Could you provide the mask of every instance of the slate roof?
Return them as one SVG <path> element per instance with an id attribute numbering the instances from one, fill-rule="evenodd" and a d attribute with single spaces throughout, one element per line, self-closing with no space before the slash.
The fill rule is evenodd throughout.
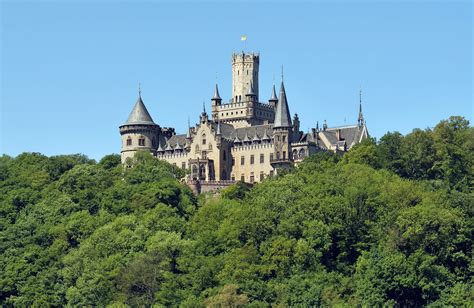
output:
<path id="1" fill-rule="evenodd" d="M 139 96 L 136 103 L 133 108 L 125 124 L 123 125 L 156 125 L 144 104 L 142 100 L 141 95 L 139 95 Z"/>
<path id="2" fill-rule="evenodd" d="M 290 114 L 288 105 L 287 101 L 286 92 L 284 87 L 284 83 L 283 82 L 281 83 L 280 96 L 276 107 L 275 116 L 274 127 L 290 127 L 292 126 Z"/>

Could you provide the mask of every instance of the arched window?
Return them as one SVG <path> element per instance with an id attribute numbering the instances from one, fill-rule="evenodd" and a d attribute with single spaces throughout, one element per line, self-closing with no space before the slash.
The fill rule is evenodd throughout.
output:
<path id="1" fill-rule="evenodd" d="M 126 141 L 126 145 L 129 146 L 133 145 L 132 144 L 132 140 L 131 137 L 128 137 Z"/>
<path id="2" fill-rule="evenodd" d="M 294 151 L 293 149 L 292 156 L 293 154 L 293 159 L 298 159 L 298 153 L 296 149 Z"/>
<path id="3" fill-rule="evenodd" d="M 193 180 L 197 180 L 198 178 L 198 167 L 195 165 L 192 166 L 191 176 Z"/>
<path id="4" fill-rule="evenodd" d="M 208 146 L 208 150 L 212 151 L 212 145 L 211 142 Z"/>
<path id="5" fill-rule="evenodd" d="M 305 157 L 306 153 L 305 154 L 305 149 L 300 149 L 299 154 L 299 156 L 301 159 Z"/>
<path id="6" fill-rule="evenodd" d="M 139 141 L 139 146 L 145 146 L 145 138 L 142 136 L 141 136 L 138 141 Z"/>
<path id="7" fill-rule="evenodd" d="M 199 152 L 199 145 L 196 145 L 195 148 L 195 152 Z"/>
<path id="8" fill-rule="evenodd" d="M 204 133 L 202 136 L 202 145 L 205 145 L 206 143 L 206 136 Z"/>

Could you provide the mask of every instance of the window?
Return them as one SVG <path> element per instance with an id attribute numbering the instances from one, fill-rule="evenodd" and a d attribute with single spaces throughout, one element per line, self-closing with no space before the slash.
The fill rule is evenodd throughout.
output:
<path id="1" fill-rule="evenodd" d="M 243 156 L 241 156 L 241 165 L 244 165 L 245 163 L 245 157 Z"/>
<path id="2" fill-rule="evenodd" d="M 286 142 L 286 136 L 282 136 L 282 141 L 285 142 Z"/>
<path id="3" fill-rule="evenodd" d="M 300 149 L 299 153 L 299 157 L 302 158 L 306 157 L 305 156 L 305 149 Z"/>
<path id="4" fill-rule="evenodd" d="M 272 169 L 270 172 L 270 177 L 273 177 L 274 173 L 274 172 Z"/>
<path id="5" fill-rule="evenodd" d="M 254 164 L 254 155 L 251 155 L 250 158 L 250 164 Z"/>
<path id="6" fill-rule="evenodd" d="M 232 158 L 232 166 L 236 165 L 235 164 L 235 160 L 236 159 Z"/>
<path id="7" fill-rule="evenodd" d="M 195 151 L 196 153 L 199 152 L 199 145 L 196 145 L 195 147 Z"/>
<path id="8" fill-rule="evenodd" d="M 264 163 L 264 154 L 260 154 L 260 162 L 261 164 Z"/>
<path id="9" fill-rule="evenodd" d="M 128 146 L 131 146 L 132 144 L 132 139 L 130 138 L 128 138 L 126 142 L 127 147 Z"/>
<path id="10" fill-rule="evenodd" d="M 204 133 L 202 136 L 202 145 L 205 145 L 206 143 L 206 136 Z"/>
<path id="11" fill-rule="evenodd" d="M 277 136 L 277 141 L 280 141 L 280 136 Z"/>
<path id="12" fill-rule="evenodd" d="M 234 181 L 235 181 L 235 176 L 233 173 L 231 176 L 231 180 Z"/>
<path id="13" fill-rule="evenodd" d="M 201 153 L 202 159 L 207 159 L 207 152 L 206 151 L 202 151 Z"/>
<path id="14" fill-rule="evenodd" d="M 145 139 L 143 138 L 139 138 L 139 146 L 145 146 Z"/>
<path id="15" fill-rule="evenodd" d="M 246 72 L 247 76 L 248 74 L 248 69 Z"/>
<path id="16" fill-rule="evenodd" d="M 250 179 L 250 183 L 254 183 L 255 179 L 254 178 L 254 174 L 255 173 L 251 172 Z"/>
<path id="17" fill-rule="evenodd" d="M 270 161 L 273 161 L 274 157 L 273 153 L 270 153 Z"/>
<path id="18" fill-rule="evenodd" d="M 280 152 L 277 152 L 276 155 L 276 159 L 279 160 L 280 158 Z"/>
<path id="19" fill-rule="evenodd" d="M 264 179 L 264 174 L 262 170 L 260 173 L 260 181 L 261 183 Z"/>
<path id="20" fill-rule="evenodd" d="M 286 153 L 284 150 L 282 153 L 283 155 L 283 159 L 286 159 Z"/>
<path id="21" fill-rule="evenodd" d="M 181 167 L 182 169 L 186 169 L 186 163 L 184 162 L 182 162 L 182 166 Z"/>
<path id="22" fill-rule="evenodd" d="M 245 182 L 245 178 L 244 174 L 241 174 L 241 181 L 244 182 Z"/>
<path id="23" fill-rule="evenodd" d="M 211 151 L 212 151 L 212 146 L 211 142 L 208 146 L 208 150 Z"/>
<path id="24" fill-rule="evenodd" d="M 226 161 L 226 152 L 224 149 L 223 154 L 223 160 Z"/>

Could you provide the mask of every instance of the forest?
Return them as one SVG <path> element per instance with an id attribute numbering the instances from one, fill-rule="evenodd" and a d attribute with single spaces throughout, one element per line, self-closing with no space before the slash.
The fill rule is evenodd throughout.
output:
<path id="1" fill-rule="evenodd" d="M 181 180 L 185 172 L 144 152 L 135 154 L 131 168 L 123 168 L 117 154 L 107 155 L 97 162 L 79 154 L 48 157 L 39 153 L 23 153 L 14 158 L 4 154 L 0 160 L 0 305 L 5 306 L 64 306 L 251 307 L 326 306 L 453 307 L 474 305 L 474 267 L 472 243 L 474 236 L 474 129 L 464 117 L 454 116 L 438 123 L 434 128 L 416 129 L 406 135 L 391 131 L 378 140 L 368 139 L 343 155 L 323 151 L 309 157 L 296 167 L 252 186 L 240 182 L 215 194 L 194 195 Z"/>

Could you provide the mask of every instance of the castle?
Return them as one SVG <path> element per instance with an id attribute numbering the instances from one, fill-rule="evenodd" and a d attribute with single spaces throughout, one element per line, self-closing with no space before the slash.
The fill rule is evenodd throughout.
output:
<path id="1" fill-rule="evenodd" d="M 173 128 L 162 127 L 153 121 L 139 93 L 139 97 L 126 122 L 119 127 L 122 141 L 121 156 L 123 163 L 138 150 L 150 151 L 157 159 L 161 159 L 189 171 L 188 180 L 197 191 L 214 189 L 240 180 L 249 183 L 260 182 L 266 177 L 275 175 L 280 170 L 296 164 L 317 151 L 326 151 L 345 152 L 368 136 L 360 100 L 357 124 L 329 128 L 325 122 L 321 128 L 318 124 L 307 133 L 300 131 L 300 122 L 296 113 L 292 120 L 283 79 L 277 96 L 274 84 L 267 103 L 259 100 L 259 53 L 232 53 L 232 97 L 228 102 L 224 102 L 219 93 L 217 83 L 211 101 L 211 120 L 204 107 L 197 124 L 192 127 L 188 124 L 187 134 L 176 134 Z"/>

